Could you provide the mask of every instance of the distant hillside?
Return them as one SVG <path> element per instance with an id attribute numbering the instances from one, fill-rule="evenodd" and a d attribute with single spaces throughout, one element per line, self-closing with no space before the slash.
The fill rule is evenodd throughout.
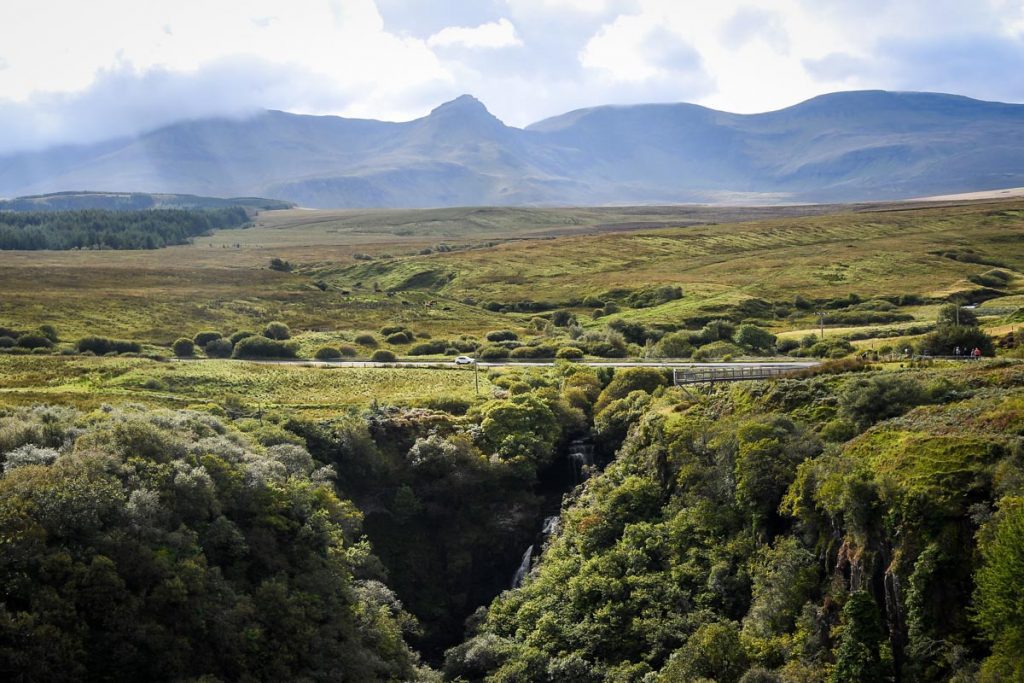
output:
<path id="1" fill-rule="evenodd" d="M 0 195 L 51 192 L 74 186 L 102 190 L 269 196 L 312 207 L 434 207 L 476 205 L 590 205 L 698 202 L 747 203 L 870 201 L 967 192 L 1024 185 L 1024 106 L 987 102 L 945 94 L 862 91 L 827 94 L 779 111 L 741 116 L 690 104 L 607 106 L 575 111 L 520 129 L 506 126 L 473 97 L 463 96 L 440 106 L 423 118 L 401 123 L 299 115 L 270 111 L 243 121 L 215 119 L 179 123 L 139 136 L 79 147 L 66 147 L 0 158 Z"/>
<path id="2" fill-rule="evenodd" d="M 135 192 L 57 192 L 43 195 L 26 196 L 8 200 L 0 200 L 0 211 L 70 211 L 88 209 L 97 209 L 117 211 L 130 211 L 152 209 L 210 209 L 236 207 L 265 210 L 293 208 L 294 204 L 290 202 L 256 197 L 245 197 L 223 198 L 176 194 L 162 194 Z"/>

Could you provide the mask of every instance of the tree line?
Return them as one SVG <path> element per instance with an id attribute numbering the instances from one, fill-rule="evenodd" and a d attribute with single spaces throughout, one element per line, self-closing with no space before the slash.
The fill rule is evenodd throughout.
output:
<path id="1" fill-rule="evenodd" d="M 138 249 L 155 249 L 167 246 L 185 244 L 195 237 L 217 229 L 231 229 L 241 227 L 250 221 L 249 213 L 242 207 L 199 210 L 171 209 L 128 211 L 95 210 L 22 212 L 0 212 L 0 250 Z"/>

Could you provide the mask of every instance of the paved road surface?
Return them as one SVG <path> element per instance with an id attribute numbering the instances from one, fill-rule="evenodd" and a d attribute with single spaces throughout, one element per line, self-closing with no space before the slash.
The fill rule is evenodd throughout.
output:
<path id="1" fill-rule="evenodd" d="M 751 368 L 780 367 L 791 368 L 795 370 L 819 365 L 821 361 L 784 361 L 776 360 L 725 362 L 692 362 L 679 360 L 667 361 L 584 361 L 577 364 L 593 367 L 604 367 L 625 368 L 632 367 L 677 368 L 683 369 L 724 367 L 733 368 Z M 260 360 L 254 359 L 238 361 L 251 363 L 273 365 L 293 365 L 302 367 L 337 368 L 383 368 L 387 367 L 408 368 L 463 368 L 470 369 L 472 365 L 457 365 L 452 361 L 398 361 L 391 363 L 378 363 L 370 361 L 328 361 L 306 360 Z M 481 368 L 516 367 L 552 367 L 555 361 L 480 361 L 477 365 Z M 209 359 L 173 359 L 178 362 L 201 362 Z"/>

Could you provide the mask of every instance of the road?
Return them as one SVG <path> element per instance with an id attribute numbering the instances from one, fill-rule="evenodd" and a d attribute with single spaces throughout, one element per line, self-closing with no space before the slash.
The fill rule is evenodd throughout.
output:
<path id="1" fill-rule="evenodd" d="M 796 370 L 818 366 L 821 361 L 782 361 L 778 360 L 723 362 L 692 362 L 680 360 L 669 360 L 665 361 L 583 361 L 576 364 L 592 367 L 603 367 L 624 368 L 637 367 L 690 369 L 723 367 L 732 368 L 767 368 L 782 367 Z M 292 365 L 302 367 L 333 368 L 386 368 L 390 367 L 405 368 L 471 368 L 471 364 L 457 365 L 452 361 L 398 361 L 390 363 L 380 363 L 369 361 L 322 361 L 301 359 L 291 360 L 284 359 L 276 360 L 245 359 L 238 362 L 243 362 L 268 365 Z M 533 367 L 553 367 L 556 361 L 481 361 L 476 364 L 480 368 Z M 172 358 L 178 362 L 200 362 L 214 359 L 196 358 L 190 359 Z"/>

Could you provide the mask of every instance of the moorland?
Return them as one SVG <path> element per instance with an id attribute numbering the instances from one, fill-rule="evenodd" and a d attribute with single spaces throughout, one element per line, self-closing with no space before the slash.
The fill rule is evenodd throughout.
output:
<path id="1" fill-rule="evenodd" d="M 1024 285 L 1024 201 L 1014 199 L 761 209 L 678 207 L 259 212 L 249 227 L 218 230 L 163 249 L 0 250 L 0 465 L 0 672 L 20 680 L 84 679 L 570 681 L 1004 681 L 1024 677 L 1024 615 L 1018 581 L 1024 566 L 1024 386 L 1020 327 Z M 822 364 L 774 381 L 677 388 L 659 360 L 816 359 Z M 650 360 L 650 366 L 617 369 L 574 363 L 613 358 Z M 508 362 L 486 370 L 452 364 L 455 353 Z M 376 359 L 375 367 L 343 367 L 337 360 Z M 968 361 L 955 349 L 983 347 L 983 358 Z M 319 367 L 262 360 L 324 359 Z M 400 358 L 423 360 L 434 367 L 396 367 Z M 541 368 L 514 365 L 528 359 L 552 360 Z"/>

